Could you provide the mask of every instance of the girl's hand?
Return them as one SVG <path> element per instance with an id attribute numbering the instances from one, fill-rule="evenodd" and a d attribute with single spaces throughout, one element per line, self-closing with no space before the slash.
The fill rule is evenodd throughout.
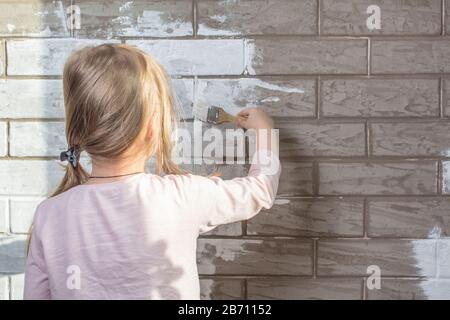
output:
<path id="1" fill-rule="evenodd" d="M 247 108 L 238 113 L 236 119 L 236 123 L 239 127 L 247 129 L 256 129 L 254 130 L 263 129 L 273 129 L 273 120 L 265 111 L 260 108 Z"/>

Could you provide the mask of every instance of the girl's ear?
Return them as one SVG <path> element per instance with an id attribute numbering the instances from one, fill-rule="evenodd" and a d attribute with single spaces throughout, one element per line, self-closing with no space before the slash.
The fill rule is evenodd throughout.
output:
<path id="1" fill-rule="evenodd" d="M 145 130 L 145 134 L 144 138 L 147 143 L 151 143 L 152 142 L 153 134 L 153 127 L 154 129 L 153 122 L 153 115 L 150 120 L 147 123 Z"/>
<path id="2" fill-rule="evenodd" d="M 155 137 L 154 131 L 156 123 L 155 124 L 156 116 L 157 115 L 153 114 L 148 121 L 145 130 L 145 134 L 144 138 L 147 143 L 152 143 L 153 141 L 154 135 Z"/>

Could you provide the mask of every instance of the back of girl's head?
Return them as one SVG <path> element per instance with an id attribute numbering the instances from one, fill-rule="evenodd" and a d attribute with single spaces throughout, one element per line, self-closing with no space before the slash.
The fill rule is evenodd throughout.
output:
<path id="1" fill-rule="evenodd" d="M 130 146 L 142 153 L 130 156 L 141 156 L 149 158 L 155 154 L 157 172 L 180 173 L 179 169 L 171 159 L 172 147 L 172 131 L 176 121 L 174 109 L 175 100 L 169 77 L 163 67 L 149 55 L 136 48 L 119 44 L 105 44 L 95 47 L 87 47 L 74 52 L 66 62 L 63 75 L 66 122 L 66 134 L 68 146 L 77 148 L 80 152 L 85 151 L 95 160 L 116 161 L 130 155 Z M 67 163 L 65 177 L 53 195 L 58 194 L 86 181 L 89 176 L 79 162 L 75 167 Z M 137 147 L 138 137 L 151 124 L 151 142 Z"/>

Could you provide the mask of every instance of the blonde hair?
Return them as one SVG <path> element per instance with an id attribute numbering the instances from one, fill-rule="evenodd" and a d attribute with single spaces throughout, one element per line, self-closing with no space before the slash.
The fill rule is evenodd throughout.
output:
<path id="1" fill-rule="evenodd" d="M 136 48 L 122 44 L 104 44 L 96 47 L 87 47 L 74 52 L 66 62 L 63 75 L 66 122 L 66 134 L 68 146 L 77 146 L 80 151 L 85 151 L 92 157 L 111 159 L 119 158 L 136 139 L 148 123 L 152 119 L 152 144 L 141 147 L 148 157 L 155 155 L 157 173 L 183 173 L 171 159 L 173 147 L 172 134 L 176 127 L 176 114 L 174 108 L 176 101 L 170 78 L 162 66 L 151 56 Z M 59 194 L 75 186 L 86 182 L 88 175 L 79 162 L 75 167 L 67 163 L 64 177 L 52 196 Z"/>

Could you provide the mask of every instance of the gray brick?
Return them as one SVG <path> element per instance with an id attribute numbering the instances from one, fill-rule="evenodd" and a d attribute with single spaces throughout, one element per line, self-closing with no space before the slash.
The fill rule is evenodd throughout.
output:
<path id="1" fill-rule="evenodd" d="M 25 236 L 0 236 L 0 273 L 21 273 L 24 271 L 25 263 Z"/>
<path id="2" fill-rule="evenodd" d="M 322 0 L 321 32 L 325 35 L 371 35 L 375 34 L 390 35 L 439 35 L 441 30 L 441 0 L 420 1 L 384 0 L 361 0 L 357 1 L 337 0 Z M 381 29 L 377 30 L 369 30 L 366 24 L 367 18 L 372 15 L 367 13 L 367 8 L 371 5 L 378 5 L 381 10 Z"/>
<path id="3" fill-rule="evenodd" d="M 367 71 L 367 41 L 363 39 L 341 39 L 337 40 L 326 39 L 316 40 L 318 39 L 307 40 L 277 38 L 275 39 L 250 39 L 246 41 L 246 68 L 251 75 L 259 74 L 342 74 L 365 74 Z"/>
<path id="4" fill-rule="evenodd" d="M 447 34 L 450 33 L 450 19 L 449 21 L 450 13 L 450 1 L 448 0 L 444 0 L 445 2 L 445 29 Z"/>
<path id="5" fill-rule="evenodd" d="M 257 275 L 265 274 L 284 275 L 312 275 L 312 243 L 309 241 L 302 241 L 297 239 L 287 240 L 277 240 L 273 239 L 263 240 L 219 239 L 199 239 L 197 249 L 197 261 L 200 274 L 209 275 L 234 274 Z"/>
<path id="6" fill-rule="evenodd" d="M 440 122 L 424 122 L 422 123 L 372 123 L 371 128 L 373 144 L 372 143 L 373 155 L 380 156 L 447 156 L 450 145 L 450 123 Z"/>
<path id="7" fill-rule="evenodd" d="M 377 74 L 388 74 L 403 73 L 407 74 L 422 73 L 446 73 L 450 72 L 450 43 L 447 39 L 435 38 L 436 39 L 404 40 L 373 40 L 371 44 L 372 58 L 372 73 Z"/>
<path id="8" fill-rule="evenodd" d="M 322 81 L 322 103 L 321 108 L 322 114 L 326 117 L 429 117 L 439 115 L 439 81 L 436 79 L 409 79 L 406 81 L 403 79 L 331 79 Z"/>
<path id="9" fill-rule="evenodd" d="M 0 4 L 0 21 L 3 21 L 0 25 L 0 36 L 19 36 L 42 37 L 70 37 L 70 29 L 68 29 L 66 21 L 66 9 L 70 6 L 71 0 L 60 0 L 56 1 L 50 0 L 3 0 Z"/>
<path id="10" fill-rule="evenodd" d="M 241 1 L 223 1 L 199 0 L 197 5 L 198 35 L 221 35 L 228 36 L 232 35 L 281 34 L 293 34 L 308 35 L 317 33 L 317 1 L 268 0 L 270 1 L 249 0 Z"/>
<path id="11" fill-rule="evenodd" d="M 324 198 L 280 198 L 275 200 L 274 206 L 268 210 L 264 210 L 255 217 L 251 219 L 247 222 L 247 233 L 253 235 L 275 235 L 298 236 L 312 237 L 355 236 L 363 236 L 363 200 Z"/>
<path id="12" fill-rule="evenodd" d="M 79 37 L 98 38 L 127 37 L 141 36 L 162 37 L 189 36 L 193 34 L 192 15 L 192 2 L 183 0 L 157 0 L 153 1 L 139 0 L 135 1 L 115 0 L 84 0 L 74 2 L 80 7 L 81 13 L 81 29 L 75 31 L 75 35 Z"/>
<path id="13" fill-rule="evenodd" d="M 387 240 L 382 239 L 362 240 L 358 239 L 356 240 L 319 240 L 318 247 L 318 275 L 368 276 L 367 267 L 374 265 L 379 266 L 382 276 L 434 276 L 436 267 L 435 254 L 436 244 L 435 240 Z"/>
<path id="14" fill-rule="evenodd" d="M 450 279 L 386 279 L 381 278 L 381 289 L 367 290 L 367 298 L 370 300 L 446 300 L 450 299 Z"/>
<path id="15" fill-rule="evenodd" d="M 319 190 L 319 194 L 358 194 L 379 195 L 390 194 L 395 195 L 412 194 L 435 194 L 437 183 L 437 165 L 435 161 L 425 161 L 403 162 L 394 162 L 380 163 L 376 162 L 368 163 L 323 163 L 319 164 L 319 179 L 320 183 Z"/>
<path id="16" fill-rule="evenodd" d="M 128 40 L 126 43 L 139 47 L 154 56 L 167 70 L 170 74 L 179 75 L 238 75 L 242 74 L 244 69 L 243 60 L 244 48 L 242 39 L 226 39 L 222 40 L 216 39 L 211 40 L 207 39 L 200 40 Z"/>
<path id="17" fill-rule="evenodd" d="M 391 199 L 381 199 L 369 200 L 368 205 L 368 233 L 370 237 L 394 237 L 417 238 L 424 238 L 447 237 L 450 235 L 450 199 L 435 197 L 408 198 Z"/>
<path id="18" fill-rule="evenodd" d="M 76 39 L 26 39 L 22 40 L 12 40 L 7 42 L 8 60 L 8 66 L 7 71 L 9 75 L 62 75 L 64 64 L 71 52 L 82 47 L 99 45 L 106 42 L 102 40 Z M 110 40 L 109 43 L 118 41 Z"/>
<path id="19" fill-rule="evenodd" d="M 211 279 L 200 279 L 200 292 L 201 290 L 200 298 L 203 300 L 225 300 L 244 299 L 244 280 L 240 279 L 226 278 L 213 278 Z"/>
<path id="20" fill-rule="evenodd" d="M 207 236 L 211 235 L 220 236 L 241 236 L 242 234 L 242 223 L 240 222 L 234 222 L 236 223 L 232 223 L 221 225 L 210 231 L 206 233 L 202 234 L 203 235 Z"/>
<path id="21" fill-rule="evenodd" d="M 0 195 L 46 195 L 56 187 L 63 175 L 64 169 L 59 165 L 59 161 L 53 160 L 0 160 L 0 180 L 9 182 L 6 184 L 0 184 Z M 29 178 L 33 176 L 33 180 Z"/>
<path id="22" fill-rule="evenodd" d="M 361 287 L 362 283 L 360 279 L 356 278 L 318 278 L 314 279 L 310 278 L 268 278 L 264 279 L 249 279 L 247 292 L 249 299 L 288 300 L 302 300 L 306 299 L 321 300 L 356 300 L 361 299 L 362 288 Z"/>
<path id="23" fill-rule="evenodd" d="M 278 191 L 278 196 L 287 196 L 310 195 L 313 193 L 313 167 L 311 163 L 293 162 L 283 161 L 281 165 L 282 169 Z"/>
<path id="24" fill-rule="evenodd" d="M 306 156 L 363 156 L 365 153 L 365 129 L 364 124 L 354 123 L 341 123 L 331 124 L 309 123 L 279 123 L 280 133 L 280 157 L 284 159 L 293 159 Z"/>
<path id="25" fill-rule="evenodd" d="M 198 108 L 207 108 L 212 105 L 221 106 L 229 113 L 235 114 L 244 108 L 251 107 L 261 107 L 274 117 L 313 117 L 315 114 L 315 104 L 316 100 L 315 85 L 315 81 L 308 79 L 270 79 L 245 78 L 241 79 L 199 79 L 196 92 L 197 104 Z"/>

